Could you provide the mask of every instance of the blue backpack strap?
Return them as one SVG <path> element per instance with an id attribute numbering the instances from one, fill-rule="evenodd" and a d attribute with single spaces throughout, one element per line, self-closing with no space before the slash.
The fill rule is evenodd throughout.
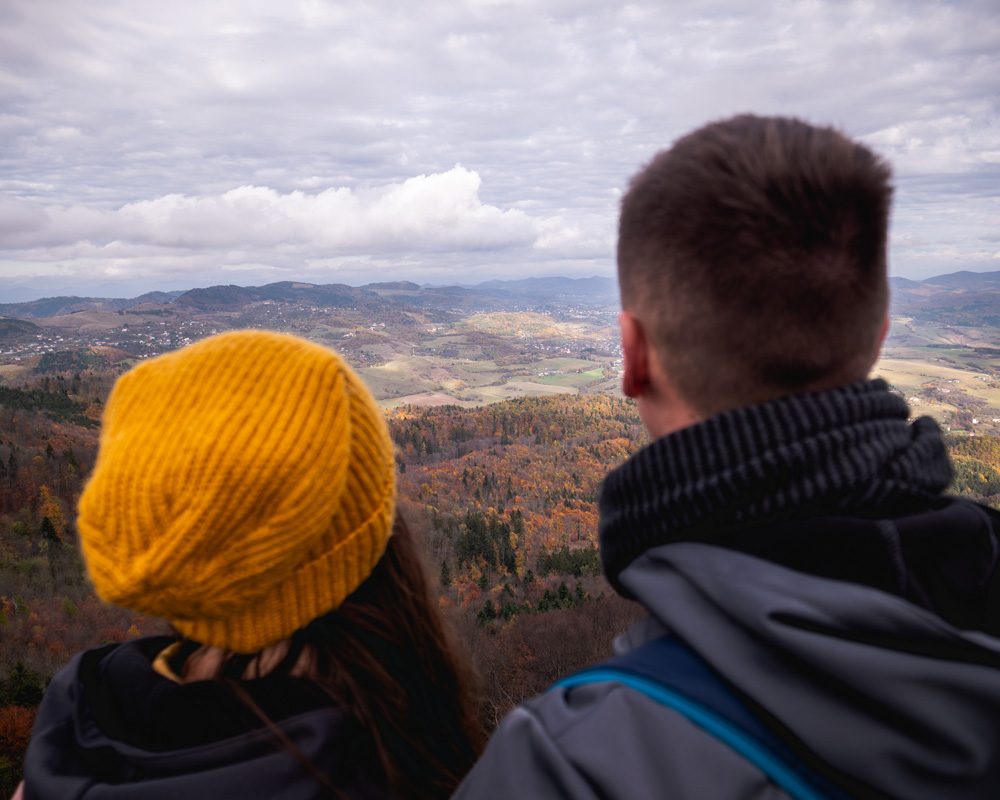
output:
<path id="1" fill-rule="evenodd" d="M 847 795 L 804 763 L 758 718 L 712 668 L 681 641 L 673 637 L 667 636 L 654 640 L 624 655 L 566 677 L 552 687 L 570 689 L 578 686 L 609 681 L 620 683 L 673 710 L 718 739 L 752 763 L 774 783 L 796 800 L 844 800 Z"/>

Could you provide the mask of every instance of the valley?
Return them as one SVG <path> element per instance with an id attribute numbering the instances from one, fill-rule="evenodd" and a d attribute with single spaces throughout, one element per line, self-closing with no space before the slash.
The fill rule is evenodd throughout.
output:
<path id="1" fill-rule="evenodd" d="M 96 456 L 101 410 L 116 377 L 138 362 L 226 329 L 255 327 L 294 332 L 335 348 L 359 372 L 384 408 L 396 446 L 400 507 L 422 544 L 440 600 L 469 647 L 483 681 L 481 716 L 491 726 L 520 698 L 541 690 L 560 674 L 606 655 L 610 632 L 622 630 L 638 611 L 611 593 L 601 574 L 597 540 L 597 499 L 603 477 L 647 441 L 633 403 L 620 396 L 615 287 L 610 280 L 541 279 L 480 284 L 476 287 L 424 287 L 405 282 L 358 287 L 278 284 L 262 287 L 216 287 L 123 300 L 60 298 L 0 307 L 0 690 L 0 725 L 25 723 L 47 678 L 78 649 L 160 631 L 161 622 L 99 604 L 86 579 L 77 549 L 74 517 L 77 498 Z M 908 399 L 914 414 L 931 414 L 946 428 L 957 474 L 951 490 L 996 505 L 1000 496 L 1000 285 L 946 285 L 895 286 L 890 335 L 875 371 Z"/>
<path id="2" fill-rule="evenodd" d="M 613 391 L 617 381 L 619 352 L 616 338 L 614 285 L 610 281 L 598 282 L 589 290 L 563 278 L 552 291 L 530 285 L 530 296 L 513 287 L 472 288 L 422 289 L 414 284 L 381 284 L 333 293 L 326 287 L 276 284 L 251 293 L 240 287 L 215 287 L 151 301 L 85 301 L 0 307 L 0 313 L 35 314 L 0 332 L 0 375 L 8 379 L 39 372 L 98 367 L 118 369 L 223 330 L 256 327 L 292 332 L 334 347 L 362 375 L 378 399 L 388 408 L 409 404 L 472 406 L 516 397 Z"/>

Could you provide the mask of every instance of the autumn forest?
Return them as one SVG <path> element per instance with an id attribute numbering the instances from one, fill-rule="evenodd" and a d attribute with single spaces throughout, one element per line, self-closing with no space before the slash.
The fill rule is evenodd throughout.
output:
<path id="1" fill-rule="evenodd" d="M 397 448 L 401 509 L 424 543 L 428 566 L 438 578 L 440 597 L 476 656 L 482 684 L 483 721 L 492 725 L 520 698 L 541 689 L 559 673 L 606 654 L 607 639 L 588 637 L 585 630 L 606 631 L 624 627 L 635 612 L 627 602 L 612 597 L 601 576 L 596 541 L 596 499 L 602 476 L 643 443 L 642 428 L 631 402 L 602 394 L 516 399 L 481 407 L 396 408 L 387 415 Z M 0 443 L 0 520 L 5 534 L 0 539 L 0 746 L 8 773 L 14 770 L 46 681 L 76 650 L 161 630 L 159 622 L 103 605 L 91 593 L 76 546 L 72 510 L 95 456 L 101 407 L 113 380 L 109 373 L 86 372 L 42 377 L 18 388 L 0 388 L 3 439 Z M 1000 438 L 965 437 L 953 441 L 957 491 L 994 501 L 1000 493 Z M 566 642 L 564 652 L 553 652 L 552 642 Z"/>

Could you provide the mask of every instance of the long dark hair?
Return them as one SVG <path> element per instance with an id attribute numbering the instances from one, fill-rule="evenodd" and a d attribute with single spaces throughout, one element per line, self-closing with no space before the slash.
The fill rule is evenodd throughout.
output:
<path id="1" fill-rule="evenodd" d="M 268 675 L 301 674 L 301 664 L 308 664 L 306 672 L 341 709 L 352 716 L 368 740 L 373 781 L 383 784 L 398 797 L 441 798 L 450 796 L 479 753 L 485 738 L 475 712 L 469 669 L 433 597 L 423 562 L 413 537 L 398 511 L 385 553 L 367 580 L 336 610 L 311 622 L 291 636 L 288 652 Z M 315 778 L 335 794 L 336 776 L 325 776 L 303 756 L 276 724 L 266 717 L 240 685 L 240 678 L 260 676 L 260 655 L 228 654 L 219 668 L 217 678 L 225 682 Z"/>

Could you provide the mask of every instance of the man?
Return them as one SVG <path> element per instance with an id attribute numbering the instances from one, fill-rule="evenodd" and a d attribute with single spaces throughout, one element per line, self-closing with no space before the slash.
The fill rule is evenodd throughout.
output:
<path id="1" fill-rule="evenodd" d="M 603 569 L 615 590 L 642 603 L 650 616 L 615 642 L 619 654 L 658 642 L 676 642 L 721 683 L 731 700 L 787 754 L 785 773 L 825 788 L 809 795 L 774 777 L 782 772 L 735 747 L 717 730 L 671 706 L 645 684 L 598 677 L 557 687 L 510 713 L 459 792 L 459 797 L 688 798 L 784 798 L 790 796 L 981 798 L 1000 796 L 1000 611 L 996 511 L 944 495 L 952 473 L 938 427 L 929 417 L 909 423 L 907 405 L 882 381 L 868 379 L 887 329 L 886 237 L 891 191 L 889 167 L 865 147 L 838 132 L 792 119 L 740 116 L 700 128 L 661 153 L 634 178 L 622 202 L 618 247 L 624 392 L 633 398 L 654 441 L 607 477 L 600 500 Z"/>

